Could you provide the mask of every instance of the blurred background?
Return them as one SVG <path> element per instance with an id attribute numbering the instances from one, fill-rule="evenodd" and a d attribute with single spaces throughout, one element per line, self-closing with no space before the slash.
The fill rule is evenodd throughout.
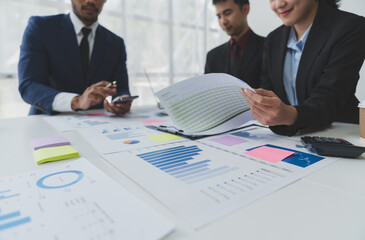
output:
<path id="1" fill-rule="evenodd" d="M 152 87 L 155 92 L 171 84 L 203 73 L 207 51 L 230 39 L 219 27 L 214 7 L 211 0 L 108 0 L 99 18 L 99 23 L 123 38 L 127 49 L 127 64 L 131 94 L 141 96 L 132 105 L 152 105 L 156 102 L 144 71 L 146 71 L 151 81 Z M 69 13 L 71 9 L 71 0 L 0 0 L 0 118 L 8 118 L 26 116 L 30 106 L 21 99 L 18 90 L 17 67 L 22 36 L 30 16 L 37 15 L 51 15 L 61 13 Z M 277 27 L 281 25 L 280 19 L 274 15 L 269 6 L 269 0 L 251 0 L 251 9 L 248 19 L 250 27 L 258 34 L 264 36 Z M 353 0 L 342 0 L 340 8 L 363 16 L 365 12 L 365 1 Z M 365 100 L 365 68 L 363 67 L 360 73 L 360 79 L 356 94 L 359 100 Z"/>

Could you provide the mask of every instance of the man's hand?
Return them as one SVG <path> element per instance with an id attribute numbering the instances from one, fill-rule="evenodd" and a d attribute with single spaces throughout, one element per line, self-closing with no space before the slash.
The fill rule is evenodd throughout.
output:
<path id="1" fill-rule="evenodd" d="M 131 102 L 123 103 L 115 103 L 113 102 L 109 103 L 105 98 L 104 103 L 104 107 L 108 112 L 116 114 L 124 114 L 130 111 L 130 109 L 132 101 Z M 123 95 L 119 97 L 125 97 L 130 95 Z"/>
<path id="2" fill-rule="evenodd" d="M 255 89 L 256 93 L 248 89 L 241 89 L 241 93 L 245 96 L 250 106 L 252 114 L 259 122 L 265 125 L 273 126 L 280 125 L 286 125 L 291 126 L 297 121 L 298 115 L 296 108 L 292 106 L 286 104 L 282 102 L 280 98 L 273 92 L 268 90 L 262 89 Z"/>
<path id="3" fill-rule="evenodd" d="M 103 101 L 106 97 L 111 95 L 112 96 L 116 95 L 117 91 L 116 92 L 116 87 L 112 86 L 113 87 L 105 87 L 110 83 L 106 81 L 101 81 L 88 87 L 81 96 L 77 96 L 72 99 L 72 101 L 71 106 L 73 110 L 81 109 L 84 110 L 88 109 L 93 106 L 98 104 Z"/>

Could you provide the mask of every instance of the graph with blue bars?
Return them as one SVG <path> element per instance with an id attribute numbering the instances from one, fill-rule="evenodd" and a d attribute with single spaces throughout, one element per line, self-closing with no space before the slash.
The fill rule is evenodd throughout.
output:
<path id="1" fill-rule="evenodd" d="M 22 217 L 20 211 L 18 211 L 4 212 L 1 208 L 0 211 L 0 232 L 12 228 L 28 223 L 32 220 L 31 219 L 30 217 Z M 8 189 L 9 190 L 0 190 L 0 206 L 3 199 L 4 200 L 15 198 L 21 195 L 18 193 L 12 193 L 12 190 Z"/>
<path id="2" fill-rule="evenodd" d="M 5 230 L 19 226 L 27 223 L 31 222 L 31 218 L 29 217 L 22 217 L 20 211 L 16 211 L 7 213 L 2 213 L 0 208 L 0 232 L 4 230 Z"/>
<path id="3" fill-rule="evenodd" d="M 235 167 L 230 167 L 225 165 L 217 167 L 212 168 L 211 165 L 212 161 L 209 159 L 201 159 L 201 154 L 202 150 L 198 146 L 195 145 L 191 146 L 180 146 L 139 154 L 137 156 L 155 167 L 174 177 L 179 180 L 184 182 L 190 184 L 198 182 L 221 175 L 234 170 L 239 169 Z M 200 155 L 200 160 L 195 159 Z"/>
<path id="4" fill-rule="evenodd" d="M 20 195 L 19 193 L 15 193 L 14 195 L 10 189 L 8 190 L 6 190 L 0 191 L 0 200 L 10 198 L 16 197 Z"/>

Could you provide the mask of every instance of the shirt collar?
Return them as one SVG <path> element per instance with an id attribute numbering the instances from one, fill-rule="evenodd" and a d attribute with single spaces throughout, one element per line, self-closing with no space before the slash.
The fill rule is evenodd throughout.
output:
<path id="1" fill-rule="evenodd" d="M 303 51 L 304 47 L 310 31 L 312 24 L 311 24 L 303 35 L 302 37 L 298 42 L 297 39 L 294 27 L 291 27 L 291 29 L 289 37 L 287 44 L 287 47 L 297 51 Z"/>
<path id="2" fill-rule="evenodd" d="M 240 48 L 240 49 L 244 49 L 247 41 L 251 33 L 251 29 L 249 27 L 249 30 L 243 35 L 241 37 L 237 42 Z M 233 43 L 236 42 L 232 37 L 230 40 L 230 47 L 232 48 Z"/>
<path id="3" fill-rule="evenodd" d="M 81 29 L 84 27 L 90 28 L 91 29 L 90 36 L 93 37 L 94 37 L 96 30 L 98 26 L 99 25 L 97 21 L 92 24 L 89 26 L 85 26 L 81 20 L 77 17 L 73 11 L 71 11 L 70 14 L 70 18 L 75 30 L 76 35 L 81 35 L 82 37 L 82 33 Z"/>

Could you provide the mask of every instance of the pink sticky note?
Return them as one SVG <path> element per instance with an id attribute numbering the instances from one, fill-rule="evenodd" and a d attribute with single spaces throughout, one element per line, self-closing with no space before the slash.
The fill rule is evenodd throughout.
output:
<path id="1" fill-rule="evenodd" d="M 209 139 L 209 140 L 223 145 L 228 146 L 236 145 L 242 143 L 247 142 L 247 140 L 240 138 L 238 138 L 230 136 L 221 136 L 223 137 L 212 138 L 214 139 Z"/>
<path id="2" fill-rule="evenodd" d="M 88 116 L 106 116 L 106 113 L 102 112 L 98 113 L 92 113 L 86 115 Z"/>
<path id="3" fill-rule="evenodd" d="M 70 142 L 65 138 L 61 136 L 51 136 L 53 137 L 49 137 L 34 139 L 30 141 L 30 146 L 35 150 L 43 148 L 60 146 L 69 145 L 70 145 Z"/>
<path id="4" fill-rule="evenodd" d="M 258 158 L 272 163 L 276 163 L 281 161 L 289 156 L 290 156 L 295 153 L 294 152 L 281 149 L 264 146 L 260 147 L 244 153 L 244 154 Z"/>
<path id="5" fill-rule="evenodd" d="M 163 123 L 167 121 L 160 119 L 156 119 L 152 120 L 148 120 L 144 121 L 141 122 L 147 125 L 153 125 L 155 123 Z"/>

